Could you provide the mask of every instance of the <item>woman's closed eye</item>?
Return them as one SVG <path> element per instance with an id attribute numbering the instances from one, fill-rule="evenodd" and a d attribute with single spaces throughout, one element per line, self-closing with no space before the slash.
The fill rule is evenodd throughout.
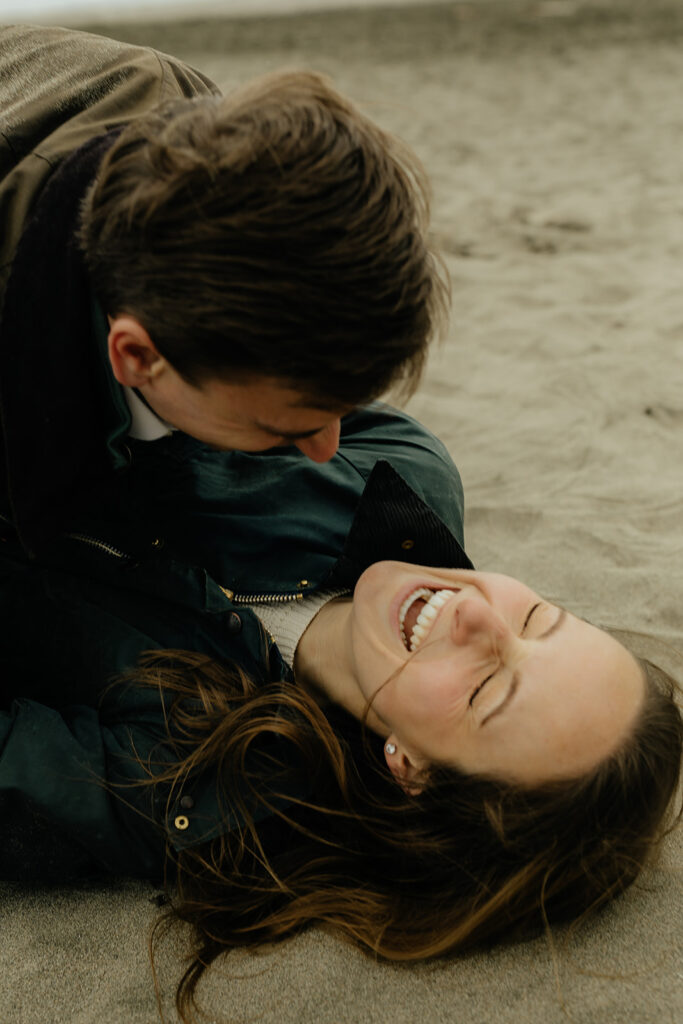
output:
<path id="1" fill-rule="evenodd" d="M 477 695 L 481 690 L 491 679 L 495 673 L 492 672 L 477 686 L 471 695 L 469 701 L 469 706 L 471 706 L 474 700 Z"/>
<path id="2" fill-rule="evenodd" d="M 536 602 L 529 611 L 526 617 L 521 631 L 521 635 L 523 635 L 534 612 L 540 607 L 542 602 Z"/>
<path id="3" fill-rule="evenodd" d="M 487 683 L 492 679 L 495 674 L 495 671 L 489 674 L 483 681 L 476 686 L 469 699 L 469 706 L 471 707 L 475 698 Z M 519 635 L 523 635 L 535 611 L 541 606 L 542 602 L 536 602 L 531 608 L 526 616 Z"/>

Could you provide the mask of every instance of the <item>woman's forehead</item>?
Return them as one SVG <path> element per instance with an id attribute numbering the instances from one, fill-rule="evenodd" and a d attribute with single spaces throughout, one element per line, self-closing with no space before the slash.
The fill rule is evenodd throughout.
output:
<path id="1" fill-rule="evenodd" d="M 531 781 L 575 774 L 589 770 L 617 748 L 634 724 L 643 701 L 645 689 L 644 674 L 634 657 L 620 644 L 607 634 L 573 615 L 566 614 L 561 627 L 536 646 L 534 651 L 519 669 L 517 692 L 509 707 L 506 749 L 519 764 L 509 766 L 518 774 L 523 773 Z M 518 742 L 512 743 L 516 731 Z"/>

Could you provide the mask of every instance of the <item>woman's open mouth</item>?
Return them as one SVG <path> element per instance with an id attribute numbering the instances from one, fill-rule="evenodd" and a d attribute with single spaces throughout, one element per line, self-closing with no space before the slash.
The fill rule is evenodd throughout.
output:
<path id="1" fill-rule="evenodd" d="M 434 589 L 421 586 L 412 591 L 400 606 L 398 616 L 400 633 L 404 644 L 408 651 L 414 653 L 429 633 L 440 610 L 454 593 L 458 593 L 460 588 L 444 589 Z"/>

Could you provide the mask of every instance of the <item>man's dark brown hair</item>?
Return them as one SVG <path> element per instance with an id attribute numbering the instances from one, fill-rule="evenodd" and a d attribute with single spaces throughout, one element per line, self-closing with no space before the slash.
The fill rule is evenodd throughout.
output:
<path id="1" fill-rule="evenodd" d="M 426 178 L 417 158 L 405 145 L 369 120 L 317 73 L 289 72 L 263 76 L 225 98 L 205 97 L 179 101 L 125 127 L 108 153 L 84 204 L 81 237 L 94 289 L 108 314 L 130 313 L 140 321 L 161 353 L 188 382 L 196 384 L 211 376 L 235 381 L 257 375 L 277 378 L 322 406 L 361 403 L 397 385 L 410 392 L 419 379 L 429 340 L 443 323 L 447 302 L 446 277 L 426 242 L 428 203 Z"/>

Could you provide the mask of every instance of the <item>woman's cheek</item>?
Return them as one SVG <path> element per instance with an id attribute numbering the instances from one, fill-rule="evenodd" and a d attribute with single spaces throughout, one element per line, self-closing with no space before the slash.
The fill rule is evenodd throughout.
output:
<path id="1" fill-rule="evenodd" d="M 416 715 L 423 719 L 430 719 L 437 725 L 442 721 L 451 721 L 455 718 L 459 717 L 461 708 L 464 702 L 462 695 L 454 685 L 452 679 L 443 677 L 437 671 L 432 673 L 422 672 L 414 678 L 406 678 L 406 686 L 404 693 L 415 707 Z"/>

